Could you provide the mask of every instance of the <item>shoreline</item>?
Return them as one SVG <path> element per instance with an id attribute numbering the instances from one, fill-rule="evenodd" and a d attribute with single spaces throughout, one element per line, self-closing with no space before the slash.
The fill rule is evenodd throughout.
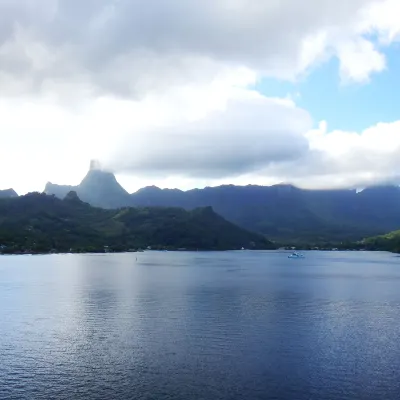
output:
<path id="1" fill-rule="evenodd" d="M 99 251 L 75 252 L 26 252 L 4 253 L 0 253 L 0 256 L 38 256 L 61 255 L 100 255 L 123 254 L 134 254 L 147 252 L 170 253 L 170 252 L 177 253 L 195 253 L 200 252 L 204 253 L 217 252 L 254 252 L 258 251 L 269 252 L 275 252 L 284 254 L 292 252 L 294 250 L 286 249 L 215 249 L 174 249 L 172 250 L 151 250 L 129 251 L 115 251 L 103 252 Z M 341 249 L 337 250 L 327 249 L 299 249 L 296 251 L 315 252 L 328 252 L 332 253 L 353 252 L 384 252 L 391 253 L 398 256 L 400 254 L 392 251 L 375 249 Z"/>

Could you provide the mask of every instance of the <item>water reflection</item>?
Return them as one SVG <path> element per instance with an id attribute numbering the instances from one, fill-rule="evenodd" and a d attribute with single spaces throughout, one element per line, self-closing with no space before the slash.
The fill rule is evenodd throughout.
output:
<path id="1" fill-rule="evenodd" d="M 289 261 L 285 255 L 271 252 L 181 253 L 152 252 L 136 254 L 0 258 L 0 351 L 3 361 L 0 365 L 0 398 L 63 398 L 208 399 L 308 399 L 312 398 L 335 399 L 396 399 L 399 391 L 400 329 L 399 261 L 389 254 L 353 253 L 309 253 L 305 260 Z"/>

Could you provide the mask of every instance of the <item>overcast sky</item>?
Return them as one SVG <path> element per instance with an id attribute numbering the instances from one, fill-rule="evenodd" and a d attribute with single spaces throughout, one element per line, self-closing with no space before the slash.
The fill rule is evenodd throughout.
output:
<path id="1" fill-rule="evenodd" d="M 121 183 L 131 192 L 145 185 L 186 188 L 225 183 L 242 184 L 268 184 L 287 182 L 303 187 L 359 187 L 378 182 L 398 182 L 400 174 L 400 111 L 394 109 L 394 102 L 400 100 L 400 78 L 396 78 L 393 71 L 400 63 L 397 44 L 400 37 L 400 0 L 54 0 L 0 0 L 0 189 L 12 187 L 20 193 L 44 189 L 44 183 L 77 184 L 88 170 L 90 158 L 98 158 L 104 167 L 116 173 Z"/>

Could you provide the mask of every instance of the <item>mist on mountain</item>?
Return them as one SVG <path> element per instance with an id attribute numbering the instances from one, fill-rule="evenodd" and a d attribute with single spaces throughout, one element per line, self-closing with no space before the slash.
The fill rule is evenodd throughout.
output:
<path id="1" fill-rule="evenodd" d="M 94 206 L 110 209 L 129 206 L 152 207 L 179 207 L 187 210 L 210 206 L 219 214 L 228 220 L 246 229 L 264 234 L 269 238 L 280 241 L 320 242 L 352 240 L 357 240 L 395 230 L 400 227 L 400 187 L 388 185 L 370 187 L 361 191 L 344 189 L 336 190 L 304 190 L 288 184 L 268 186 L 258 186 L 254 185 L 242 186 L 227 185 L 184 191 L 177 189 L 163 189 L 153 186 L 143 188 L 132 194 L 128 193 L 118 182 L 113 173 L 103 170 L 98 162 L 92 160 L 89 171 L 80 184 L 74 187 L 57 185 L 50 183 L 46 184 L 45 193 L 54 195 L 62 199 L 72 190 L 76 192 L 80 199 Z"/>

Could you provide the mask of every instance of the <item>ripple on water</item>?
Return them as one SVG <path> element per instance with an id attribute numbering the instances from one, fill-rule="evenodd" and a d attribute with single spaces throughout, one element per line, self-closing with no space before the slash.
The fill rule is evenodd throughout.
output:
<path id="1" fill-rule="evenodd" d="M 397 400 L 400 392 L 400 292 L 398 288 L 400 273 L 397 259 L 385 253 L 347 253 L 335 254 L 312 252 L 300 263 L 295 264 L 278 252 L 200 253 L 147 252 L 135 255 L 25 257 L 0 258 L 0 398 L 9 399 L 190 399 L 240 400 L 245 399 L 376 399 Z"/>

